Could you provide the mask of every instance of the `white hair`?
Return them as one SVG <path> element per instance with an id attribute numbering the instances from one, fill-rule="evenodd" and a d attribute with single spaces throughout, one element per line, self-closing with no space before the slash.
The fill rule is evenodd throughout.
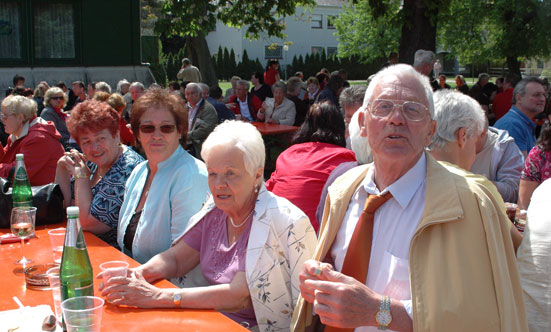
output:
<path id="1" fill-rule="evenodd" d="M 437 128 L 429 148 L 431 150 L 436 150 L 445 148 L 447 144 L 457 141 L 456 133 L 461 128 L 465 128 L 468 139 L 469 138 L 480 135 L 485 127 L 485 114 L 478 102 L 471 97 L 460 92 L 448 90 L 438 90 L 434 95 L 435 106 L 436 110 L 435 119 L 437 123 Z"/>
<path id="2" fill-rule="evenodd" d="M 200 85 L 201 91 L 202 92 L 206 91 L 204 90 L 208 91 L 209 90 L 209 86 L 205 83 L 198 83 L 199 87 Z"/>
<path id="3" fill-rule="evenodd" d="M 130 82 L 124 78 L 117 83 L 116 90 L 117 93 L 122 94 L 122 87 L 126 85 L 129 87 L 130 86 Z"/>
<path id="4" fill-rule="evenodd" d="M 237 83 L 238 86 L 242 86 L 246 87 L 247 91 L 248 91 L 250 86 L 248 81 L 239 79 L 237 82 Z M 233 77 L 232 80 L 233 82 Z M 234 92 L 235 94 L 235 91 Z"/>
<path id="5" fill-rule="evenodd" d="M 105 92 L 109 94 L 111 94 L 111 88 L 109 84 L 103 81 L 96 83 L 95 87 L 97 91 L 101 91 Z"/>
<path id="6" fill-rule="evenodd" d="M 416 67 L 420 66 L 426 63 L 431 64 L 431 65 L 435 62 L 436 58 L 435 53 L 431 51 L 419 49 L 415 53 L 414 58 L 414 62 L 413 66 Z"/>
<path id="7" fill-rule="evenodd" d="M 367 106 L 371 100 L 376 87 L 380 84 L 384 77 L 393 76 L 399 81 L 408 76 L 418 81 L 419 85 L 421 85 L 424 91 L 430 115 L 433 120 L 435 112 L 434 113 L 433 91 L 427 76 L 421 74 L 415 70 L 412 66 L 405 64 L 395 64 L 387 67 L 378 72 L 371 80 L 366 91 L 362 108 L 367 111 Z"/>
<path id="8" fill-rule="evenodd" d="M 363 110 L 361 108 L 356 112 L 354 113 L 352 117 L 348 128 L 351 147 L 352 151 L 354 151 L 357 160 L 360 165 L 370 163 L 373 159 L 371 150 L 368 139 L 367 137 L 362 137 L 360 134 L 360 127 L 358 119 L 359 115 Z"/>
<path id="9" fill-rule="evenodd" d="M 17 95 L 9 95 L 2 101 L 1 105 L 1 109 L 6 112 L 10 112 L 14 114 L 23 114 L 24 122 L 28 121 L 37 114 L 37 103 L 32 99 L 23 96 Z"/>
<path id="10" fill-rule="evenodd" d="M 202 90 L 199 84 L 197 83 L 195 83 L 191 82 L 193 83 L 188 83 L 185 88 L 185 90 L 195 91 L 196 93 L 201 94 Z"/>
<path id="11" fill-rule="evenodd" d="M 246 122 L 231 120 L 227 120 L 216 127 L 207 138 L 202 145 L 201 156 L 204 161 L 208 163 L 207 158 L 211 149 L 218 146 L 231 147 L 235 147 L 243 152 L 243 159 L 247 172 L 253 177 L 258 169 L 264 167 L 265 163 L 265 149 L 264 142 L 260 133 L 254 126 Z"/>
<path id="12" fill-rule="evenodd" d="M 140 82 L 134 82 L 130 85 L 129 90 L 131 90 L 135 88 L 137 88 L 141 90 L 142 91 L 146 90 L 145 89 L 144 85 Z"/>

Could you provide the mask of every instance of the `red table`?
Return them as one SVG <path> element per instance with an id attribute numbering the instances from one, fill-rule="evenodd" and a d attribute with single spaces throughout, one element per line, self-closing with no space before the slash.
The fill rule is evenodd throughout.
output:
<path id="1" fill-rule="evenodd" d="M 169 309 L 141 309 L 115 306 L 106 302 L 103 313 L 102 324 L 102 331 L 142 331 L 146 332 L 159 331 L 247 331 L 247 330 L 220 313 L 213 310 Z M 0 310 L 18 309 L 12 297 L 17 296 L 25 306 L 36 306 L 42 304 L 47 304 L 51 306 L 53 312 L 53 298 L 50 290 L 38 290 L 28 289 L 25 285 L 23 267 L 13 264 L 21 255 L 20 243 L 0 244 L 0 273 L 1 277 L 0 288 Z M 95 276 L 99 271 L 99 265 L 105 261 L 120 260 L 129 262 L 130 267 L 138 266 L 138 263 L 90 233 L 85 232 L 85 238 L 91 262 Z M 61 225 L 50 225 L 36 231 L 36 238 L 29 240 L 24 249 L 25 256 L 34 260 L 33 264 L 41 264 L 53 262 L 51 247 L 47 230 L 63 226 Z M 154 284 L 159 287 L 166 288 L 176 287 L 169 282 L 164 280 Z M 95 295 L 100 297 L 98 289 L 99 281 L 95 278 L 94 283 Z M 0 229 L 0 234 L 9 233 L 8 229 Z"/>
<path id="2" fill-rule="evenodd" d="M 295 132 L 300 128 L 296 126 L 283 125 L 271 123 L 259 122 L 251 122 L 257 129 L 261 134 L 263 136 L 276 135 L 280 134 L 293 133 Z"/>

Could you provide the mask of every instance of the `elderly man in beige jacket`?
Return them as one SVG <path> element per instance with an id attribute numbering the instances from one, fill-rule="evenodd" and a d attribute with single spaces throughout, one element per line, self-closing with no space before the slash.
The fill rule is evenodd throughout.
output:
<path id="1" fill-rule="evenodd" d="M 515 256 L 509 233 L 508 221 L 487 189 L 471 179 L 452 173 L 433 159 L 425 150 L 435 131 L 433 95 L 428 79 L 415 71 L 410 65 L 389 66 L 377 74 L 368 87 L 359 119 L 362 135 L 369 137 L 374 163 L 352 169 L 337 179 L 329 189 L 319 235 L 319 242 L 312 260 L 305 261 L 300 277 L 301 294 L 294 313 L 291 330 L 302 331 L 313 322 L 326 325 L 325 331 L 374 331 L 378 328 L 398 331 L 526 331 L 527 325 Z M 371 206 L 374 201 L 379 203 L 379 208 Z"/>

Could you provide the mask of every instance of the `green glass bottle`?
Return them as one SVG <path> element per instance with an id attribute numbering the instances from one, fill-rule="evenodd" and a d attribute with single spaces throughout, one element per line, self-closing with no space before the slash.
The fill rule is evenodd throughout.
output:
<path id="1" fill-rule="evenodd" d="M 94 296 L 93 283 L 93 271 L 88 254 L 83 232 L 78 218 L 79 214 L 79 208 L 75 206 L 67 207 L 67 217 L 68 219 L 64 246 L 60 269 L 59 277 L 61 286 L 61 293 L 62 301 L 77 296 Z M 65 331 L 65 324 L 63 324 Z"/>
<path id="2" fill-rule="evenodd" d="M 32 192 L 30 184 L 26 170 L 24 162 L 24 154 L 16 154 L 16 166 L 14 174 L 12 194 L 13 203 L 13 207 L 32 207 Z"/>

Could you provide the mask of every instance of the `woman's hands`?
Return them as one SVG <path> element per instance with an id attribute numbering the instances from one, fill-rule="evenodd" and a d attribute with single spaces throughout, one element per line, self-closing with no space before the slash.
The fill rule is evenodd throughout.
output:
<path id="1" fill-rule="evenodd" d="M 110 303 L 117 305 L 133 306 L 143 308 L 173 307 L 172 294 L 174 292 L 169 289 L 161 289 L 152 285 L 146 281 L 142 273 L 142 269 L 139 267 L 134 269 L 129 269 L 129 274 L 125 277 L 113 277 L 106 281 L 100 283 L 99 288 L 103 297 Z M 103 272 L 98 274 L 97 279 L 103 279 Z"/>
<path id="2" fill-rule="evenodd" d="M 86 176 L 90 177 L 90 171 L 86 164 L 87 160 L 88 161 L 84 154 L 81 153 L 74 149 L 70 151 L 65 153 L 63 157 L 58 160 L 58 170 L 62 170 L 67 172 L 70 175 L 82 177 Z"/>

